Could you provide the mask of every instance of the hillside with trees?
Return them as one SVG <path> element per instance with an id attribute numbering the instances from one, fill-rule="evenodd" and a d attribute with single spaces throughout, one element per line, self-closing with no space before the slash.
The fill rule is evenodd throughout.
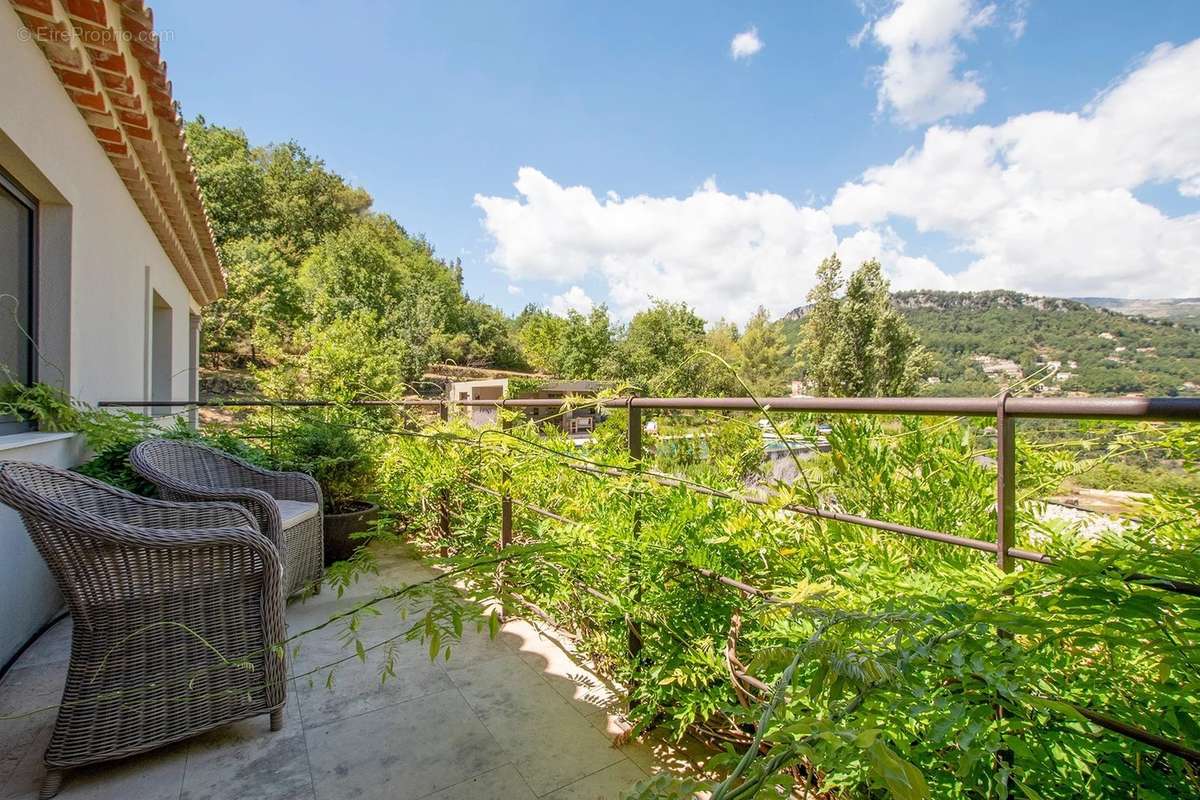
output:
<path id="1" fill-rule="evenodd" d="M 922 392 L 943 395 L 976 395 L 993 393 L 999 384 L 1026 378 L 1039 382 L 1038 390 L 1051 393 L 1189 395 L 1200 393 L 1200 330 L 1171 320 L 1129 316 L 1070 299 L 1039 297 L 1001 290 L 980 292 L 909 291 L 892 294 L 892 304 L 912 326 L 932 357 Z M 789 341 L 798 342 L 803 321 L 811 311 L 807 305 L 787 314 L 782 323 Z"/>

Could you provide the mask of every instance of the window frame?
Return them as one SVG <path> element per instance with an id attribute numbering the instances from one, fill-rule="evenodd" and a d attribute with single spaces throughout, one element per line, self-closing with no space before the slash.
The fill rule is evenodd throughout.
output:
<path id="1" fill-rule="evenodd" d="M 28 322 L 25 326 L 32 343 L 27 349 L 26 361 L 27 385 L 34 385 L 38 379 L 38 366 L 37 343 L 39 339 L 39 286 L 40 282 L 39 267 L 39 204 L 37 198 L 28 191 L 9 173 L 0 166 L 0 190 L 13 198 L 29 212 L 29 218 L 27 235 L 29 272 L 27 293 L 23 300 L 28 310 Z M 0 415 L 0 435 L 28 432 L 37 429 L 33 423 L 17 419 L 11 416 Z"/>

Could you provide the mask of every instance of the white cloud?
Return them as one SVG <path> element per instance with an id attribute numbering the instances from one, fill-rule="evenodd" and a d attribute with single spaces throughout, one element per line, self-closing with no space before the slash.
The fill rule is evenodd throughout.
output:
<path id="1" fill-rule="evenodd" d="M 887 51 L 886 62 L 879 69 L 878 105 L 880 112 L 890 108 L 896 120 L 907 125 L 928 124 L 944 117 L 969 113 L 983 103 L 986 93 L 974 72 L 957 72 L 964 55 L 958 45 L 959 40 L 971 38 L 976 30 L 991 24 L 995 15 L 995 5 L 976 6 L 973 0 L 900 0 L 889 14 L 873 22 L 870 27 L 874 40 Z M 865 29 L 850 42 L 857 44 L 865 34 Z M 1025 27 L 1021 16 L 1020 31 Z"/>
<path id="2" fill-rule="evenodd" d="M 801 303 L 812 285 L 815 266 L 835 248 L 847 266 L 878 257 L 895 288 L 1005 288 L 1056 295 L 1173 296 L 1200 295 L 1200 214 L 1170 215 L 1136 198 L 1138 187 L 1166 183 L 1188 197 L 1200 196 L 1200 99 L 1193 77 L 1200 73 L 1199 40 L 1180 47 L 1160 46 L 1079 113 L 1039 112 L 1016 116 L 996 126 L 930 127 L 920 146 L 842 186 L 827 207 L 807 205 L 770 192 L 736 195 L 722 192 L 711 178 L 686 197 L 619 196 L 583 186 L 564 186 L 531 167 L 520 168 L 513 197 L 475 196 L 494 244 L 490 257 L 511 280 L 548 279 L 573 289 L 563 294 L 562 305 L 587 276 L 605 282 L 615 314 L 626 318 L 656 297 L 688 302 L 708 319 L 746 320 L 760 303 L 777 315 Z M 936 232 L 968 260 L 965 271 L 952 275 L 901 239 L 890 226 L 897 219 L 911 220 L 919 232 Z"/>
<path id="3" fill-rule="evenodd" d="M 507 287 L 507 293 L 511 296 L 518 296 L 523 294 L 523 288 L 517 285 L 509 284 Z"/>
<path id="4" fill-rule="evenodd" d="M 1030 0 L 1015 0 L 1007 24 L 1010 33 L 1014 39 L 1020 39 L 1024 34 L 1027 28 L 1028 12 Z"/>
<path id="5" fill-rule="evenodd" d="M 1172 217 L 1136 198 L 1134 191 L 1145 184 L 1170 183 L 1184 196 L 1200 195 L 1200 97 L 1195 90 L 1195 75 L 1200 74 L 1199 40 L 1180 47 L 1160 46 L 1080 113 L 1040 112 L 1012 117 L 1000 125 L 963 128 L 934 127 L 926 132 L 923 143 L 891 164 L 868 169 L 859 181 L 841 186 L 829 210 L 836 225 L 880 225 L 893 216 L 911 218 L 919 230 L 946 233 L 976 258 L 956 280 L 965 288 L 1007 287 L 1052 294 L 1142 296 L 1200 294 L 1200 214 Z"/>
<path id="6" fill-rule="evenodd" d="M 734 60 L 747 59 L 761 51 L 765 45 L 760 38 L 756 27 L 752 26 L 748 30 L 735 34 L 730 43 L 730 53 Z"/>
<path id="7" fill-rule="evenodd" d="M 595 305 L 591 297 L 580 286 L 573 286 L 566 292 L 552 297 L 548 307 L 552 314 L 565 317 L 569 311 L 575 311 L 586 316 L 592 311 Z"/>
<path id="8" fill-rule="evenodd" d="M 513 280 L 552 279 L 567 285 L 595 272 L 606 280 L 614 311 L 623 318 L 648 305 L 652 296 L 686 301 L 708 318 L 747 319 L 761 302 L 776 312 L 788 310 L 802 300 L 811 284 L 814 266 L 836 248 L 837 240 L 826 211 L 798 205 L 775 193 L 752 193 L 741 196 L 721 192 L 711 178 L 686 198 L 641 196 L 602 200 L 589 187 L 560 185 L 532 167 L 522 167 L 515 182 L 518 198 L 476 196 L 475 203 L 484 211 L 484 226 L 496 241 L 492 258 Z"/>

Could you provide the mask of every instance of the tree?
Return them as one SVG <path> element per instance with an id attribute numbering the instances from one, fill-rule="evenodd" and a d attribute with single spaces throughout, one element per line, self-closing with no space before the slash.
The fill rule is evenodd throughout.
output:
<path id="1" fill-rule="evenodd" d="M 264 171 L 263 175 L 266 203 L 266 232 L 276 239 L 281 251 L 291 264 L 298 264 L 327 235 L 341 231 L 357 217 L 366 213 L 373 200 L 365 190 L 351 186 L 337 174 L 327 169 L 322 160 L 311 156 L 296 142 L 290 141 L 258 152 Z"/>
<path id="2" fill-rule="evenodd" d="M 436 343 L 436 358 L 460 365 L 485 366 L 501 369 L 525 369 L 528 365 L 511 331 L 509 321 L 502 311 L 493 306 L 464 297 L 457 307 L 452 309 L 446 330 L 438 335 Z"/>
<path id="3" fill-rule="evenodd" d="M 206 309 L 205 347 L 208 352 L 234 353 L 247 348 L 249 357 L 254 361 L 263 348 L 289 344 L 297 330 L 306 320 L 303 295 L 295 273 L 269 240 L 247 237 L 227 244 L 222 248 L 228 293 Z"/>
<path id="4" fill-rule="evenodd" d="M 358 399 L 393 398 L 407 394 L 421 378 L 430 357 L 428 344 L 410 337 L 379 318 L 370 310 L 360 309 L 343 318 L 339 318 L 310 331 L 311 346 L 300 359 L 299 391 L 301 395 L 344 401 Z"/>
<path id="5" fill-rule="evenodd" d="M 788 381 L 789 359 L 789 348 L 777 325 L 771 322 L 765 308 L 760 307 L 751 318 L 737 343 L 739 374 L 756 396 L 777 396 L 783 394 Z"/>
<path id="6" fill-rule="evenodd" d="M 600 305 L 592 309 L 587 316 L 573 310 L 568 311 L 565 330 L 558 358 L 557 375 L 570 379 L 593 379 L 598 376 L 613 347 L 613 331 L 606 306 Z"/>
<path id="7" fill-rule="evenodd" d="M 568 325 L 567 320 L 529 303 L 514 322 L 517 341 L 525 360 L 536 371 L 549 374 L 556 374 L 561 362 L 562 343 L 565 338 Z"/>
<path id="8" fill-rule="evenodd" d="M 419 321 L 429 336 L 435 331 L 446 330 L 452 314 L 461 302 L 460 274 L 433 256 L 432 250 L 425 242 L 413 238 L 391 218 L 385 215 L 371 214 L 356 219 L 344 228 L 325 237 L 310 253 L 301 266 L 300 278 L 311 314 L 316 321 L 326 323 L 364 309 L 372 311 L 380 321 L 407 327 Z"/>
<path id="9" fill-rule="evenodd" d="M 932 364 L 929 354 L 920 344 L 916 333 L 892 306 L 888 285 L 877 260 L 866 261 L 843 284 L 841 263 L 835 254 L 821 262 L 817 272 L 817 284 L 808 296 L 810 305 L 801 346 L 803 373 L 812 391 L 819 395 L 844 396 L 891 396 L 912 393 Z M 839 297 L 843 285 L 846 291 Z"/>
<path id="10" fill-rule="evenodd" d="M 300 269 L 300 284 L 304 290 L 308 312 L 315 324 L 310 327 L 310 347 L 331 336 L 334 323 L 350 319 L 371 319 L 388 346 L 400 345 L 418 367 L 405 373 L 410 383 L 439 352 L 464 301 L 460 287 L 461 273 L 436 258 L 426 242 L 411 237 L 387 215 L 368 215 L 356 219 L 343 229 L 325 237 L 309 254 Z"/>
<path id="11" fill-rule="evenodd" d="M 638 313 L 633 317 L 623 338 L 614 350 L 604 369 L 608 377 L 632 383 L 639 391 L 651 394 L 676 395 L 695 395 L 704 393 L 707 375 L 720 367 L 698 355 L 704 342 L 705 322 L 688 305 L 657 299 L 651 308 Z"/>
<path id="12" fill-rule="evenodd" d="M 514 320 L 517 341 L 527 363 L 538 371 L 567 379 L 594 379 L 600 376 L 611 356 L 615 334 L 606 307 L 602 305 L 594 308 L 586 316 L 572 309 L 564 317 L 556 315 L 543 308 L 530 304 Z"/>
<path id="13" fill-rule="evenodd" d="M 263 168 L 242 131 L 209 124 L 202 115 L 186 125 L 187 142 L 216 241 L 219 245 L 249 236 L 259 236 L 264 233 L 267 212 L 266 183 Z"/>

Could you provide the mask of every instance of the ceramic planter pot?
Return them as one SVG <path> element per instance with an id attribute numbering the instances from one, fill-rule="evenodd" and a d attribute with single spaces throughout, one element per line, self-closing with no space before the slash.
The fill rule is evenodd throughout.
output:
<path id="1" fill-rule="evenodd" d="M 362 541 L 351 538 L 352 534 L 369 530 L 374 524 L 379 514 L 379 505 L 365 501 L 352 501 L 347 510 L 339 513 L 324 513 L 324 562 L 327 567 L 335 561 L 348 559 L 358 547 L 362 546 Z"/>

